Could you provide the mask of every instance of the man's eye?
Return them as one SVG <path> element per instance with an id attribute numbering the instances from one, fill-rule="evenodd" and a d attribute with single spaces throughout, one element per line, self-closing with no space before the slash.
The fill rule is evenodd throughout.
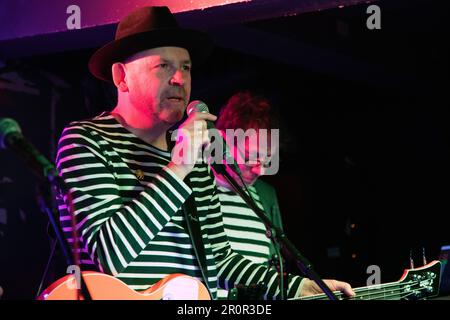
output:
<path id="1" fill-rule="evenodd" d="M 191 66 L 189 65 L 185 65 L 184 67 L 183 65 L 183 70 L 186 71 L 191 71 Z"/>
<path id="2" fill-rule="evenodd" d="M 168 68 L 169 65 L 166 63 L 162 63 L 158 65 L 160 66 L 158 67 L 163 68 Z"/>

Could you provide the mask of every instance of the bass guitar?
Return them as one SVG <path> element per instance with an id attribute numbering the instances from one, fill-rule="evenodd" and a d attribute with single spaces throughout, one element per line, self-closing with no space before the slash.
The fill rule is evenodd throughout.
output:
<path id="1" fill-rule="evenodd" d="M 145 291 L 138 292 L 128 287 L 124 282 L 110 275 L 92 271 L 84 271 L 82 275 L 91 296 L 92 300 L 210 300 L 208 289 L 199 280 L 183 274 L 173 274 L 164 278 Z M 356 296 L 350 298 L 345 296 L 340 292 L 334 292 L 337 297 L 342 300 L 419 300 L 437 296 L 439 292 L 441 265 L 441 261 L 434 261 L 422 267 L 406 270 L 399 281 L 364 287 L 354 288 Z M 67 275 L 51 285 L 39 296 L 38 300 L 78 300 L 79 296 L 75 275 Z M 328 298 L 324 293 L 310 296 L 291 299 L 292 300 L 327 300 Z"/>

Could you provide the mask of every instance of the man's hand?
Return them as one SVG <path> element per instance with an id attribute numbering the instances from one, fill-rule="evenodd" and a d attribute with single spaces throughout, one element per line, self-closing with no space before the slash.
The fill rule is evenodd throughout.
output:
<path id="1" fill-rule="evenodd" d="M 182 179 L 191 171 L 199 158 L 202 154 L 202 148 L 210 143 L 206 120 L 207 121 L 214 121 L 218 118 L 210 113 L 196 112 L 192 112 L 189 116 L 180 126 L 176 132 L 177 136 L 175 146 L 172 152 L 172 161 L 167 165 L 176 175 Z"/>
<path id="2" fill-rule="evenodd" d="M 355 296 L 355 292 L 353 290 L 350 284 L 345 282 L 329 279 L 325 279 L 324 282 L 329 287 L 331 291 L 340 291 L 347 296 L 351 297 Z M 323 293 L 320 287 L 313 281 L 309 279 L 305 279 L 305 283 L 303 285 L 300 295 L 301 297 L 319 294 Z"/>

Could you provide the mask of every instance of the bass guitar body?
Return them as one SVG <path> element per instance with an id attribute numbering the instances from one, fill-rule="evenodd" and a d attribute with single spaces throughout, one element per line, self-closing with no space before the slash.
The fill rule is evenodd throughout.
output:
<path id="1" fill-rule="evenodd" d="M 210 296 L 207 288 L 198 280 L 189 276 L 181 274 L 172 274 L 164 278 L 145 291 L 138 292 L 130 288 L 122 281 L 110 275 L 92 271 L 86 271 L 81 273 L 92 300 L 210 300 Z M 80 281 L 77 280 L 74 274 L 63 277 L 48 287 L 40 296 L 38 300 L 80 300 Z"/>

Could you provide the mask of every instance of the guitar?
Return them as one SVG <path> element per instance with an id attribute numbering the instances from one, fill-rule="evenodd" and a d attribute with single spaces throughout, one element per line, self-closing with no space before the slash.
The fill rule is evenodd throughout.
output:
<path id="1" fill-rule="evenodd" d="M 110 275 L 92 271 L 84 271 L 82 275 L 91 296 L 92 300 L 210 300 L 210 296 L 206 287 L 198 280 L 184 274 L 173 274 L 164 278 L 143 292 L 138 292 L 133 290 L 120 280 Z M 354 288 L 356 296 L 352 298 L 345 297 L 339 292 L 334 292 L 337 297 L 342 300 L 417 300 L 437 296 L 439 292 L 441 261 L 434 261 L 420 268 L 406 270 L 399 281 L 366 287 Z M 51 285 L 39 296 L 38 300 L 78 300 L 78 292 L 74 275 L 67 275 Z M 311 296 L 296 298 L 289 300 L 329 300 L 324 293 Z"/>
<path id="2" fill-rule="evenodd" d="M 210 300 L 210 296 L 208 290 L 201 282 L 194 278 L 183 274 L 172 274 L 164 278 L 144 291 L 138 292 L 130 288 L 122 281 L 112 276 L 102 273 L 91 271 L 83 271 L 82 275 L 91 296 L 92 300 Z M 78 294 L 77 283 L 74 275 L 68 275 L 51 284 L 39 297 L 38 300 L 78 300 Z"/>
<path id="3" fill-rule="evenodd" d="M 339 292 L 334 292 L 338 299 L 343 300 L 419 300 L 437 296 L 439 292 L 441 268 L 441 261 L 434 261 L 424 266 L 419 268 L 405 270 L 399 281 L 388 283 L 357 288 L 353 289 L 356 294 L 354 297 L 350 298 L 345 296 Z M 328 297 L 324 293 L 310 296 L 291 299 L 294 300 L 328 300 Z"/>

